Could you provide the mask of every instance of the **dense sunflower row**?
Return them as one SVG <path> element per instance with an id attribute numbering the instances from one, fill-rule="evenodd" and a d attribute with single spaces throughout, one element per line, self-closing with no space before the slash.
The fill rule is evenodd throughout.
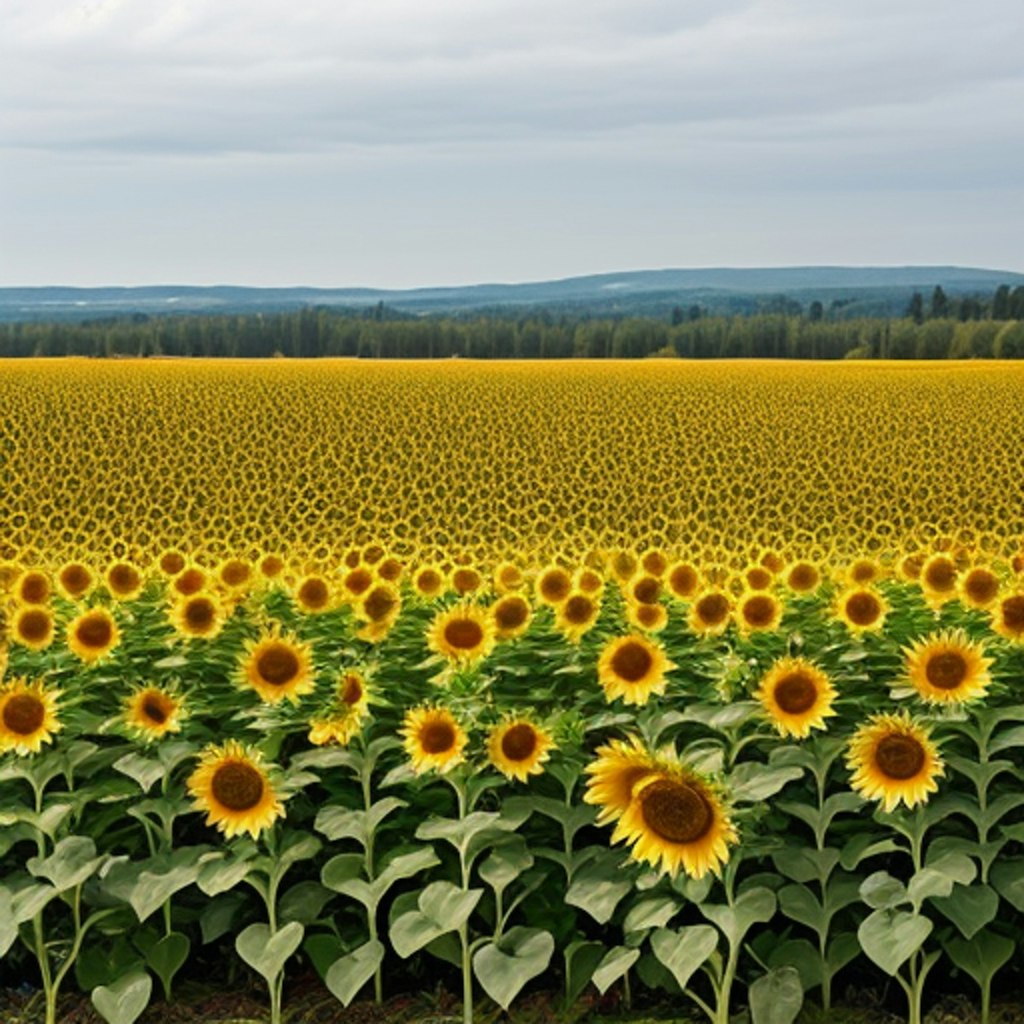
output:
<path id="1" fill-rule="evenodd" d="M 20 976 L 37 970 L 50 1021 L 67 972 L 98 999 L 160 980 L 169 999 L 175 973 L 223 958 L 225 942 L 269 984 L 273 1019 L 280 1019 L 285 964 L 304 958 L 346 1003 L 373 980 L 379 997 L 387 961 L 405 971 L 422 950 L 461 974 L 469 1020 L 475 984 L 504 1006 L 533 978 L 558 978 L 570 1000 L 591 982 L 601 990 L 629 975 L 645 986 L 687 996 L 717 1024 L 745 997 L 756 1014 L 761 991 L 811 993 L 828 1009 L 834 975 L 892 974 L 919 1021 L 928 969 L 944 955 L 991 993 L 993 976 L 1021 946 L 1024 737 L 1018 684 L 1024 672 L 1024 567 L 959 545 L 853 559 L 835 568 L 771 551 L 739 569 L 681 561 L 663 550 L 615 551 L 571 563 L 411 561 L 374 542 L 325 567 L 275 555 L 207 561 L 168 549 L 146 566 L 122 559 L 2 566 L 3 643 L 0 647 L 0 953 Z"/>
<path id="2" fill-rule="evenodd" d="M 642 544 L 688 551 L 703 561 L 744 559 L 763 546 L 781 545 L 822 560 L 847 559 L 857 552 L 926 544 L 945 534 L 1007 555 L 1024 533 L 1024 478 L 1014 437 L 1024 411 L 1024 369 L 1017 365 L 698 363 L 364 363 L 357 361 L 17 361 L 0 362 L 0 558 L 70 558 L 85 550 L 144 562 L 175 543 L 210 556 L 283 549 L 323 562 L 349 543 L 380 539 L 405 557 L 461 556 L 491 563 L 516 552 L 537 559 Z"/>

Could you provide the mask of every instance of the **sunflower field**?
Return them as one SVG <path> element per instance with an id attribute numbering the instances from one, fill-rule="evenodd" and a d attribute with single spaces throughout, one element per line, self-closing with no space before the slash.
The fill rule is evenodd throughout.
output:
<path id="1" fill-rule="evenodd" d="M 132 1024 L 197 977 L 258 979 L 272 1024 L 286 1020 L 293 981 L 313 971 L 341 1005 L 444 985 L 461 994 L 461 1020 L 554 992 L 565 1013 L 605 992 L 627 1005 L 672 1006 L 675 1019 L 726 1024 L 742 1011 L 755 1024 L 826 1020 L 849 987 L 879 990 L 911 1024 L 943 993 L 968 993 L 987 1023 L 999 998 L 1024 988 L 1024 456 L 1024 370 L 1013 365 L 599 364 L 547 365 L 21 361 L 0 367 L 0 988 L 27 987 L 36 1020 L 57 1024 L 67 992 L 85 993 L 108 1024 Z"/>

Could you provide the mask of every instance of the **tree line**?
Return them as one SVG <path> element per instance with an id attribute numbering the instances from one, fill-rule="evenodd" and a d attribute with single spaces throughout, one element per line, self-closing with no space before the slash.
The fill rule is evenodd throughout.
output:
<path id="1" fill-rule="evenodd" d="M 316 307 L 272 314 L 132 316 L 75 322 L 0 323 L 0 356 L 172 357 L 291 358 L 332 357 L 415 359 L 458 357 L 481 359 L 633 358 L 649 357 L 838 359 L 845 358 L 927 359 L 1024 358 L 1024 288 L 999 290 L 990 302 L 966 298 L 948 299 L 938 287 L 927 302 L 916 292 L 903 318 L 834 318 L 816 302 L 804 312 L 799 304 L 782 303 L 783 311 L 744 316 L 707 316 L 700 307 L 676 308 L 668 318 L 639 317 L 608 318 L 534 311 L 518 315 L 418 316 L 379 305 L 366 311 Z"/>

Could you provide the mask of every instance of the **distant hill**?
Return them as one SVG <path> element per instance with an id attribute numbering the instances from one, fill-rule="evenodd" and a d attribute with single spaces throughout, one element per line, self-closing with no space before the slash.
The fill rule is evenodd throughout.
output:
<path id="1" fill-rule="evenodd" d="M 881 267 L 819 267 L 670 269 L 602 274 L 523 284 L 489 284 L 397 290 L 362 288 L 256 288 L 232 286 L 56 287 L 0 288 L 0 321 L 80 320 L 130 315 L 203 314 L 278 312 L 313 306 L 360 310 L 380 304 L 412 315 L 489 313 L 509 315 L 536 309 L 600 315 L 664 315 L 676 306 L 698 305 L 710 314 L 751 313 L 773 308 L 782 296 L 805 305 L 815 301 L 841 309 L 843 315 L 901 315 L 914 290 L 928 298 L 938 284 L 949 296 L 966 295 L 990 296 L 999 285 L 1024 286 L 1024 274 L 995 270 L 941 266 Z"/>

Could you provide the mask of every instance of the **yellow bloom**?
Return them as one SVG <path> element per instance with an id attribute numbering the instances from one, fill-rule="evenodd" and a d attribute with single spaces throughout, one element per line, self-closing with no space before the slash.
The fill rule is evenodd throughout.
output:
<path id="1" fill-rule="evenodd" d="M 925 560 L 921 570 L 919 581 L 926 599 L 932 606 L 940 606 L 956 596 L 958 583 L 958 570 L 956 562 L 949 554 L 938 553 Z"/>
<path id="2" fill-rule="evenodd" d="M 785 576 L 785 581 L 788 588 L 798 594 L 810 594 L 817 590 L 821 582 L 821 573 L 815 565 L 807 561 L 798 561 L 789 568 Z"/>
<path id="3" fill-rule="evenodd" d="M 666 578 L 668 587 L 672 595 L 679 600 L 690 600 L 697 592 L 700 585 L 700 575 L 696 568 L 687 562 L 676 562 L 668 571 Z"/>
<path id="4" fill-rule="evenodd" d="M 838 597 L 836 605 L 836 615 L 851 632 L 858 633 L 881 629 L 888 609 L 886 603 L 880 594 L 868 587 L 858 587 L 844 592 Z"/>
<path id="5" fill-rule="evenodd" d="M 938 790 L 937 778 L 944 774 L 944 766 L 927 730 L 904 712 L 900 714 L 876 714 L 857 730 L 849 744 L 847 764 L 853 771 L 851 787 L 868 799 L 880 800 L 886 811 L 891 811 L 902 801 L 909 809 L 928 800 L 928 795 Z"/>
<path id="6" fill-rule="evenodd" d="M 157 559 L 157 566 L 161 574 L 169 578 L 175 576 L 185 569 L 186 565 L 186 559 L 183 553 L 175 549 L 166 549 L 160 553 Z"/>
<path id="7" fill-rule="evenodd" d="M 668 623 L 668 614 L 666 608 L 660 604 L 647 604 L 628 602 L 626 609 L 627 621 L 634 627 L 649 633 L 657 633 L 662 631 Z"/>
<path id="8" fill-rule="evenodd" d="M 468 736 L 451 713 L 447 709 L 425 706 L 409 709 L 405 714 L 400 734 L 403 738 L 405 749 L 411 759 L 413 770 L 419 775 L 431 769 L 444 772 L 463 761 L 463 751 L 468 741 Z"/>
<path id="9" fill-rule="evenodd" d="M 195 799 L 195 809 L 207 812 L 206 824 L 217 826 L 228 838 L 247 831 L 255 839 L 285 813 L 283 804 L 278 798 L 259 753 L 233 740 L 229 740 L 222 746 L 210 745 L 205 750 L 196 769 L 187 781 L 188 791 Z"/>
<path id="10" fill-rule="evenodd" d="M 64 564 L 57 572 L 57 587 L 61 594 L 69 600 L 77 600 L 83 597 L 93 587 L 95 580 L 92 570 L 82 562 L 70 562 Z"/>
<path id="11" fill-rule="evenodd" d="M 470 667 L 490 654 L 495 644 L 495 627 L 493 621 L 484 609 L 470 604 L 460 604 L 437 614 L 427 632 L 427 642 L 429 649 L 444 656 L 450 661 L 464 667 Z"/>
<path id="12" fill-rule="evenodd" d="M 984 566 L 976 566 L 968 571 L 959 581 L 959 592 L 961 601 L 968 606 L 978 609 L 989 609 L 998 596 L 1000 585 L 999 577 L 990 569 Z"/>
<path id="13" fill-rule="evenodd" d="M 520 590 L 525 585 L 525 579 L 522 570 L 513 562 L 503 562 L 497 566 L 493 574 L 494 587 L 499 596 Z"/>
<path id="14" fill-rule="evenodd" d="M 520 594 L 514 593 L 509 593 L 498 599 L 490 608 L 490 613 L 495 625 L 495 633 L 497 638 L 503 640 L 513 639 L 525 633 L 529 627 L 532 617 L 532 609 L 527 599 Z"/>
<path id="15" fill-rule="evenodd" d="M 626 704 L 645 705 L 652 694 L 663 695 L 666 685 L 665 673 L 676 667 L 669 661 L 660 647 L 644 636 L 634 634 L 614 639 L 605 645 L 598 660 L 598 676 L 608 701 L 621 697 Z"/>
<path id="16" fill-rule="evenodd" d="M 342 675 L 336 688 L 334 705 L 331 711 L 310 721 L 309 742 L 318 746 L 334 743 L 345 746 L 361 729 L 364 721 L 369 715 L 369 694 L 365 679 L 358 671 L 348 671 Z"/>
<path id="17" fill-rule="evenodd" d="M 513 718 L 491 729 L 488 740 L 488 754 L 492 765 L 508 778 L 526 782 L 529 775 L 543 773 L 543 765 L 550 757 L 549 751 L 554 745 L 553 739 L 548 732 L 524 718 Z"/>
<path id="18" fill-rule="evenodd" d="M 72 652 L 81 660 L 90 664 L 109 654 L 120 643 L 120 632 L 116 622 L 110 612 L 105 607 L 96 607 L 79 614 L 67 627 L 67 643 Z"/>
<path id="19" fill-rule="evenodd" d="M 436 598 L 445 592 L 447 585 L 447 581 L 445 575 L 441 569 L 432 565 L 426 565 L 418 568 L 413 577 L 413 586 L 419 596 L 428 599 Z"/>
<path id="20" fill-rule="evenodd" d="M 935 704 L 961 703 L 984 695 L 991 680 L 988 670 L 993 661 L 985 656 L 982 645 L 970 641 L 962 629 L 946 631 L 923 638 L 904 649 L 908 677 L 911 684 L 924 701 Z"/>
<path id="21" fill-rule="evenodd" d="M 138 690 L 125 701 L 124 719 L 127 726 L 145 741 L 156 740 L 169 733 L 175 733 L 181 731 L 181 721 L 183 717 L 183 702 L 173 694 L 158 687 L 153 686 Z"/>
<path id="22" fill-rule="evenodd" d="M 211 639 L 217 636 L 223 626 L 226 616 L 225 610 L 218 599 L 212 594 L 207 592 L 199 592 L 175 602 L 168 614 L 169 619 L 178 634 L 187 639 L 201 638 Z"/>
<path id="23" fill-rule="evenodd" d="M 114 564 L 106 571 L 105 582 L 108 590 L 115 599 L 125 601 L 133 600 L 141 594 L 144 583 L 142 573 L 131 563 L 121 561 Z"/>
<path id="24" fill-rule="evenodd" d="M 484 579 L 480 572 L 475 567 L 462 565 L 455 568 L 451 573 L 450 579 L 453 589 L 461 596 L 474 593 L 483 587 Z"/>
<path id="25" fill-rule="evenodd" d="M 782 604 L 773 594 L 763 591 L 748 591 L 740 596 L 737 602 L 736 620 L 741 633 L 763 632 L 777 629 L 781 621 L 783 610 Z"/>
<path id="26" fill-rule="evenodd" d="M 681 868 L 691 878 L 700 879 L 709 872 L 717 874 L 729 857 L 729 845 L 737 843 L 738 837 L 724 804 L 715 789 L 701 777 L 681 766 L 669 770 L 659 770 L 644 777 L 634 784 L 630 801 L 615 830 L 615 840 L 624 840 L 632 847 L 630 856 L 674 877 Z"/>
<path id="27" fill-rule="evenodd" d="M 241 664 L 241 681 L 255 690 L 263 700 L 269 703 L 277 703 L 285 699 L 297 704 L 300 696 L 313 691 L 314 681 L 311 666 L 311 650 L 309 645 L 275 631 L 264 635 L 257 641 L 248 643 Z"/>
<path id="28" fill-rule="evenodd" d="M 51 593 L 51 583 L 47 574 L 38 570 L 24 570 L 14 582 L 13 593 L 15 600 L 22 604 L 31 605 L 40 605 L 48 603 Z"/>
<path id="29" fill-rule="evenodd" d="M 538 600 L 542 603 L 553 607 L 565 600 L 568 596 L 572 587 L 572 575 L 559 565 L 548 565 L 538 574 L 535 584 L 535 592 Z"/>
<path id="30" fill-rule="evenodd" d="M 625 740 L 612 739 L 607 744 L 597 748 L 595 760 L 586 766 L 585 771 L 589 777 L 583 798 L 585 802 L 600 807 L 595 823 L 602 825 L 618 820 L 628 807 L 634 784 L 665 766 L 647 750 L 638 737 L 632 736 Z"/>
<path id="31" fill-rule="evenodd" d="M 243 592 L 251 586 L 254 575 L 252 567 L 248 562 L 240 558 L 230 558 L 221 563 L 218 567 L 215 574 L 217 580 L 220 585 L 230 592 Z"/>
<path id="32" fill-rule="evenodd" d="M 570 643 L 578 644 L 585 633 L 595 625 L 600 612 L 600 604 L 596 599 L 582 592 L 571 592 L 563 602 L 556 607 L 555 626 Z"/>
<path id="33" fill-rule="evenodd" d="M 726 630 L 731 620 L 732 606 L 729 596 L 718 588 L 706 590 L 696 596 L 690 606 L 687 620 L 690 630 L 698 635 L 709 636 L 720 634 Z"/>
<path id="34" fill-rule="evenodd" d="M 19 755 L 37 754 L 44 743 L 51 743 L 55 733 L 61 729 L 61 724 L 57 716 L 57 703 L 61 694 L 59 690 L 46 690 L 41 679 L 29 684 L 23 679 L 13 679 L 0 686 L 0 753 L 11 751 Z"/>
<path id="35" fill-rule="evenodd" d="M 316 614 L 328 611 L 333 607 L 333 596 L 330 585 L 324 577 L 317 574 L 311 574 L 304 577 L 297 586 L 294 595 L 295 603 L 302 612 L 309 614 Z"/>
<path id="36" fill-rule="evenodd" d="M 992 629 L 1009 640 L 1016 642 L 1024 642 L 1024 592 L 1020 591 L 1006 594 L 1000 598 L 990 611 Z"/>
<path id="37" fill-rule="evenodd" d="M 16 609 L 12 616 L 11 625 L 11 639 L 32 651 L 41 651 L 50 645 L 54 636 L 54 624 L 53 615 L 49 608 L 38 605 L 30 605 Z"/>
<path id="38" fill-rule="evenodd" d="M 776 661 L 765 675 L 758 690 L 752 695 L 761 703 L 781 735 L 802 738 L 808 737 L 812 728 L 825 728 L 824 718 L 837 714 L 831 707 L 837 694 L 827 675 L 812 663 L 804 659 L 787 657 Z"/>

